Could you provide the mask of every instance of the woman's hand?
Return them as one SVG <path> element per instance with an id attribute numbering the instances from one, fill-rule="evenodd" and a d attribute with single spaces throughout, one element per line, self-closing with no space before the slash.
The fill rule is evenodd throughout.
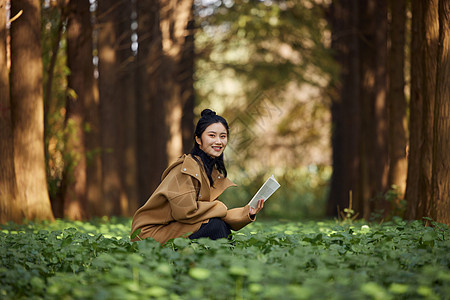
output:
<path id="1" fill-rule="evenodd" d="M 264 199 L 259 199 L 257 204 L 256 208 L 254 208 L 250 207 L 249 213 L 250 217 L 251 219 L 252 217 L 253 220 L 257 213 L 261 211 L 264 205 Z"/>

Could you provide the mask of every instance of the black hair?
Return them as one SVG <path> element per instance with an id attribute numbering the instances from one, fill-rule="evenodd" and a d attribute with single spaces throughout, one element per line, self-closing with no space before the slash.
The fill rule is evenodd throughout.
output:
<path id="1" fill-rule="evenodd" d="M 213 187 L 213 180 L 211 175 L 214 165 L 220 173 L 225 177 L 227 177 L 227 173 L 223 158 L 223 152 L 219 157 L 215 158 L 211 157 L 202 150 L 200 148 L 198 144 L 195 139 L 197 137 L 201 139 L 201 137 L 206 128 L 212 124 L 221 123 L 225 128 L 227 132 L 227 135 L 229 135 L 229 127 L 227 121 L 222 117 L 218 115 L 213 111 L 209 109 L 204 109 L 201 113 L 201 117 L 197 123 L 194 133 L 194 145 L 191 153 L 196 161 L 200 163 L 195 156 L 199 156 L 202 161 L 204 167 L 211 185 Z"/>

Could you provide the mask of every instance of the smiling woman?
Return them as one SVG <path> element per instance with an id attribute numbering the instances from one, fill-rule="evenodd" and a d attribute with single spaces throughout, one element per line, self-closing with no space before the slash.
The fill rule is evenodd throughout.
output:
<path id="1" fill-rule="evenodd" d="M 152 238 L 164 245 L 168 240 L 179 237 L 187 237 L 195 239 L 204 237 L 214 239 L 229 238 L 232 230 L 238 230 L 255 220 L 256 215 L 263 207 L 264 200 L 259 200 L 257 208 L 252 208 L 247 205 L 239 208 L 229 209 L 218 198 L 228 187 L 236 185 L 227 178 L 227 173 L 223 158 L 223 153 L 227 145 L 229 132 L 228 124 L 226 120 L 209 109 L 205 109 L 201 114 L 194 133 L 194 145 L 190 154 L 185 154 L 163 172 L 161 183 L 143 206 L 137 210 L 133 218 L 131 231 L 132 241 L 141 240 L 147 238 Z"/>

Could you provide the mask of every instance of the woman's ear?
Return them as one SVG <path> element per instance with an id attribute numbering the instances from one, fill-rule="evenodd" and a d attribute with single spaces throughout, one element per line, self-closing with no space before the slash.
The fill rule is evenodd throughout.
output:
<path id="1" fill-rule="evenodd" d="M 198 145 L 201 146 L 202 142 L 200 138 L 196 136 L 195 135 L 195 140 Z"/>

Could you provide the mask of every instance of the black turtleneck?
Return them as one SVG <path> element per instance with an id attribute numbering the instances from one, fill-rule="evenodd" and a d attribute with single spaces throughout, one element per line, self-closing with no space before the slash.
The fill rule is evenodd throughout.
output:
<path id="1" fill-rule="evenodd" d="M 222 173 L 225 177 L 227 176 L 227 172 L 223 161 L 223 152 L 219 157 L 215 158 L 212 157 L 207 154 L 196 145 L 192 150 L 190 154 L 200 157 L 211 185 L 213 187 L 214 182 L 211 174 L 214 167 L 215 165 L 217 169 L 220 173 Z M 195 157 L 193 158 L 197 160 Z"/>

